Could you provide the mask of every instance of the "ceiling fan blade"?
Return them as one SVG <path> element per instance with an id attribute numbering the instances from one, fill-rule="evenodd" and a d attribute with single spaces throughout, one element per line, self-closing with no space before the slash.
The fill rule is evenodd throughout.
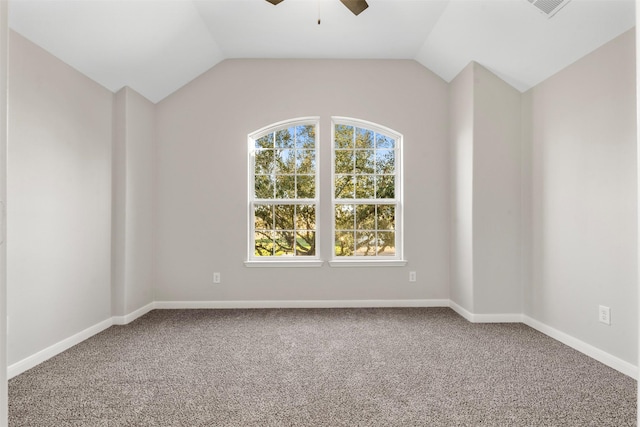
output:
<path id="1" fill-rule="evenodd" d="M 340 0 L 353 14 L 357 16 L 358 15 L 366 9 L 368 8 L 368 3 L 364 0 Z"/>
<path id="2" fill-rule="evenodd" d="M 283 1 L 284 0 L 266 0 L 270 3 L 274 5 L 276 5 Z"/>

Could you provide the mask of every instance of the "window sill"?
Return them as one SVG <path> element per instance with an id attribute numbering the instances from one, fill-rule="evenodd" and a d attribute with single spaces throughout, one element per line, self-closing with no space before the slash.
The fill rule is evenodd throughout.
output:
<path id="1" fill-rule="evenodd" d="M 294 260 L 278 259 L 276 260 L 263 261 L 255 260 L 245 261 L 244 263 L 245 267 L 256 268 L 280 268 L 284 267 L 288 268 L 293 267 L 298 267 L 313 268 L 322 267 L 324 262 L 321 260 Z"/>
<path id="2" fill-rule="evenodd" d="M 378 260 L 365 259 L 361 260 L 332 260 L 328 262 L 331 267 L 401 267 L 406 266 L 407 262 L 406 260 Z"/>

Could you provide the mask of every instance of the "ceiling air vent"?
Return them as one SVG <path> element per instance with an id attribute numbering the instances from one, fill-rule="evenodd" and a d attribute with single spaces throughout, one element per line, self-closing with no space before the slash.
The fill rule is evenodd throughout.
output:
<path id="1" fill-rule="evenodd" d="M 571 0 L 526 0 L 531 4 L 537 8 L 538 10 L 549 18 L 553 17 L 556 13 L 566 5 Z"/>

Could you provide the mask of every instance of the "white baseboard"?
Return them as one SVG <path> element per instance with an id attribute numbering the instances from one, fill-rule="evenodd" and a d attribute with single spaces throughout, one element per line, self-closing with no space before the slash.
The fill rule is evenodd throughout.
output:
<path id="1" fill-rule="evenodd" d="M 638 367 L 574 337 L 558 330 L 541 322 L 523 314 L 523 323 L 564 344 L 632 378 L 638 380 Z"/>
<path id="2" fill-rule="evenodd" d="M 470 312 L 456 303 L 447 299 L 424 299 L 422 300 L 280 300 L 250 301 L 158 301 L 150 303 L 124 316 L 115 316 L 101 322 L 11 365 L 7 369 L 8 378 L 10 379 L 32 368 L 113 325 L 125 325 L 155 309 L 212 309 L 257 308 L 340 308 L 395 307 L 449 307 L 471 323 L 523 323 L 628 376 L 638 380 L 638 367 L 567 334 L 529 317 L 521 314 L 476 314 Z"/>
<path id="3" fill-rule="evenodd" d="M 155 308 L 155 303 L 152 302 L 124 316 L 114 316 L 84 330 L 78 333 L 44 349 L 22 360 L 11 365 L 7 369 L 8 380 L 59 354 L 91 337 L 114 325 L 125 325 L 148 313 Z"/>
<path id="4" fill-rule="evenodd" d="M 72 347 L 112 326 L 112 319 L 109 318 L 76 334 L 46 348 L 20 361 L 8 366 L 7 371 L 7 376 L 10 379 L 22 373 L 55 356 Z"/>
<path id="5" fill-rule="evenodd" d="M 470 322 L 473 322 L 474 316 L 474 314 L 470 312 L 458 304 L 453 301 L 449 300 L 449 307 L 455 311 L 458 314 Z"/>
<path id="6" fill-rule="evenodd" d="M 517 313 L 495 314 L 480 314 L 472 313 L 453 301 L 449 301 L 449 306 L 461 316 L 470 322 L 475 323 L 522 323 L 522 315 Z"/>
<path id="7" fill-rule="evenodd" d="M 152 302 L 124 316 L 112 316 L 113 321 L 113 325 L 125 325 L 130 323 L 142 316 L 155 309 L 155 302 Z"/>
<path id="8" fill-rule="evenodd" d="M 401 307 L 449 307 L 449 300 L 443 299 L 433 299 L 415 300 L 410 300 L 260 300 L 232 301 L 155 301 L 155 309 L 233 309 L 256 308 L 346 308 Z"/>
<path id="9" fill-rule="evenodd" d="M 507 313 L 503 314 L 474 314 L 474 318 L 473 322 L 478 323 L 522 323 L 522 315 L 515 313 Z"/>
<path id="10" fill-rule="evenodd" d="M 461 316 L 470 322 L 475 323 L 523 323 L 568 346 L 634 379 L 638 380 L 638 367 L 606 352 L 582 341 L 570 335 L 560 331 L 534 319 L 522 314 L 478 314 L 472 313 L 456 303 L 450 300 L 450 307 Z"/>

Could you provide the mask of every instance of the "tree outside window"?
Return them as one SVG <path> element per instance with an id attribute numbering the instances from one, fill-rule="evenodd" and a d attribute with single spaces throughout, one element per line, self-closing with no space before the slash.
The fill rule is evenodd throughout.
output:
<path id="1" fill-rule="evenodd" d="M 262 132 L 250 138 L 251 145 L 253 191 L 251 197 L 253 257 L 302 257 L 316 256 L 317 252 L 316 222 L 317 200 L 317 148 L 316 135 L 317 121 L 304 120 L 286 123 Z"/>
<path id="2" fill-rule="evenodd" d="M 369 123 L 346 119 L 335 119 L 334 123 L 333 136 L 333 179 L 334 237 L 334 258 L 349 257 L 394 257 L 398 256 L 396 235 L 397 231 L 397 214 L 399 202 L 397 197 L 398 177 L 398 152 L 400 137 L 390 132 L 386 132 Z"/>

